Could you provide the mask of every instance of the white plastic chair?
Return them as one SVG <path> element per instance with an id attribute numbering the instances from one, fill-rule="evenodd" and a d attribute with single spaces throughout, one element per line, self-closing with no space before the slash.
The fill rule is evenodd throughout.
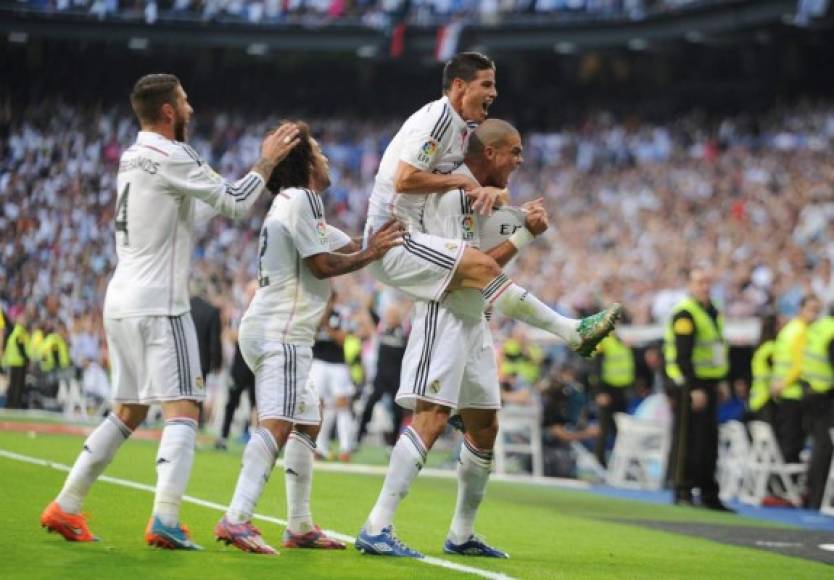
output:
<path id="1" fill-rule="evenodd" d="M 541 412 L 538 406 L 521 406 L 509 405 L 499 411 L 499 431 L 496 439 L 495 450 L 495 472 L 499 474 L 506 474 L 507 457 L 510 453 L 530 456 L 532 461 L 532 476 L 542 477 L 544 473 L 541 421 Z M 510 441 L 505 440 L 506 435 L 511 437 Z"/>
<path id="2" fill-rule="evenodd" d="M 719 436 L 718 459 L 716 469 L 716 478 L 720 488 L 719 496 L 724 501 L 729 501 L 737 497 L 742 487 L 745 475 L 745 469 L 750 449 L 750 444 L 746 429 L 740 421 L 730 421 L 719 426 Z"/>
<path id="3" fill-rule="evenodd" d="M 606 480 L 609 485 L 623 488 L 657 490 L 662 487 L 671 443 L 671 436 L 668 427 L 654 422 L 643 420 L 618 412 L 614 417 L 617 427 L 617 435 L 609 463 Z"/>
<path id="4" fill-rule="evenodd" d="M 745 475 L 739 497 L 742 502 L 753 505 L 760 505 L 765 496 L 771 493 L 783 497 L 798 507 L 802 505 L 799 477 L 806 473 L 807 467 L 804 463 L 789 464 L 785 462 L 771 425 L 761 421 L 751 421 L 748 425 L 751 436 L 751 445 L 745 469 Z"/>

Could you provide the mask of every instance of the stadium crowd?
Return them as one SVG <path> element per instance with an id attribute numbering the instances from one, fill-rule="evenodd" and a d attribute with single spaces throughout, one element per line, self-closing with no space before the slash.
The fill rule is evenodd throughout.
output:
<path id="1" fill-rule="evenodd" d="M 762 116 L 743 115 L 713 120 L 694 114 L 659 125 L 598 113 L 558 132 L 526 132 L 524 162 L 510 186 L 518 202 L 543 195 L 551 215 L 551 229 L 510 267 L 515 279 L 561 311 L 576 315 L 613 300 L 625 303 L 632 323 L 664 322 L 686 288 L 686 265 L 710 262 L 718 273 L 712 296 L 729 318 L 759 316 L 775 308 L 786 318 L 797 313 L 802 296 L 813 292 L 825 304 L 834 304 L 834 156 L 834 107 L 803 105 L 777 108 Z M 0 299 L 8 336 L 14 321 L 24 320 L 30 335 L 59 333 L 65 341 L 70 356 L 56 359 L 59 366 L 76 368 L 90 397 L 107 398 L 106 357 L 100 310 L 106 283 L 115 265 L 113 234 L 116 166 L 121 153 L 135 138 L 135 125 L 124 110 L 83 108 L 45 101 L 22 112 L 4 106 L 0 149 Z M 567 359 L 558 347 L 545 352 L 531 347 L 535 373 L 517 361 L 502 365 L 507 402 L 544 405 L 547 433 L 560 442 L 598 436 L 588 424 L 594 370 Z M 361 231 L 373 175 L 397 123 L 318 118 L 311 123 L 331 164 L 334 184 L 326 196 L 328 220 L 355 235 Z M 256 274 L 256 241 L 266 201 L 238 224 L 218 217 L 205 224 L 196 245 L 195 277 L 207 298 L 221 309 L 225 324 L 233 326 L 243 311 L 245 286 Z M 196 125 L 190 142 L 220 173 L 240 176 L 256 157 L 260 138 L 278 119 L 251 124 L 244 114 L 217 115 Z M 356 315 L 365 309 L 377 290 L 371 278 L 361 273 L 338 280 L 340 302 Z M 637 400 L 658 389 L 653 377 L 659 367 L 650 349 L 640 366 L 645 377 L 637 388 Z M 502 325 L 506 361 L 527 350 L 524 334 Z"/>
<path id="2" fill-rule="evenodd" d="M 386 28 L 396 21 L 419 25 L 434 25 L 458 19 L 494 25 L 508 20 L 532 16 L 587 18 L 618 18 L 641 19 L 649 13 L 674 10 L 693 5 L 715 3 L 716 0 L 405 0 L 162 0 L 143 0 L 139 2 L 121 2 L 117 0 L 27 0 L 24 5 L 38 11 L 86 14 L 99 19 L 114 18 L 132 20 L 143 20 L 149 24 L 162 20 L 195 20 L 265 24 L 287 23 L 291 24 L 324 25 L 336 22 L 360 23 L 373 28 Z M 7 4 L 21 6 L 20 2 Z"/>

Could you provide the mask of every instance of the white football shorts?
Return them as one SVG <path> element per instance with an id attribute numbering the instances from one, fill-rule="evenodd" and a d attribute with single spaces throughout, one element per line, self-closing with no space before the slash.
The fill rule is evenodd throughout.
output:
<path id="1" fill-rule="evenodd" d="M 148 405 L 167 401 L 186 400 L 204 401 L 205 397 L 205 385 L 200 366 L 199 351 L 195 327 L 190 312 L 177 316 L 141 316 L 125 318 L 105 318 L 104 323 L 112 372 L 113 398 L 114 403 Z"/>
<path id="2" fill-rule="evenodd" d="M 321 420 L 319 405 L 319 395 L 309 377 L 312 360 L 312 347 L 287 344 L 281 342 L 241 337 L 239 343 L 244 360 L 255 375 L 255 389 L 258 420 L 275 419 L 306 425 L 318 425 Z"/>
<path id="3" fill-rule="evenodd" d="M 488 324 L 483 316 L 475 320 L 458 316 L 439 302 L 419 302 L 414 305 L 412 317 L 412 327 L 403 361 L 400 387 L 396 396 L 396 402 L 405 408 L 414 409 L 418 400 L 439 404 L 455 409 L 501 409 L 501 400 L 494 346 Z"/>
<path id="4" fill-rule="evenodd" d="M 427 301 L 438 300 L 442 297 L 455 272 L 464 253 L 465 245 L 463 241 L 429 235 L 418 231 L 414 231 L 404 235 L 404 243 L 391 249 L 379 260 L 372 262 L 367 269 L 375 279 L 384 284 L 403 291 L 414 299 Z M 365 229 L 366 243 L 369 229 Z"/>

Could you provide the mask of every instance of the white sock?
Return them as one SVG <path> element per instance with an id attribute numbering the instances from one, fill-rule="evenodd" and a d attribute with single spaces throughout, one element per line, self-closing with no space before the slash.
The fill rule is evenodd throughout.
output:
<path id="1" fill-rule="evenodd" d="M 448 537 L 454 544 L 461 544 L 467 541 L 474 533 L 474 523 L 477 511 L 484 497 L 486 485 L 491 471 L 493 455 L 492 450 L 481 450 L 474 446 L 465 436 L 464 442 L 461 448 L 460 459 L 458 467 L 458 492 L 455 512 Z"/>
<path id="2" fill-rule="evenodd" d="M 351 445 L 353 428 L 353 419 L 352 414 L 349 408 L 339 408 L 336 413 L 337 425 L 337 431 L 340 449 L 341 453 L 349 453 L 351 449 Z"/>
<path id="3" fill-rule="evenodd" d="M 319 453 L 324 456 L 328 454 L 330 438 L 337 413 L 335 408 L 329 405 L 324 405 L 322 411 L 322 420 L 320 426 L 320 430 L 316 440 L 316 447 Z"/>
<path id="4" fill-rule="evenodd" d="M 174 526 L 178 524 L 180 504 L 189 480 L 193 463 L 196 434 L 198 425 L 196 420 L 181 417 L 167 420 L 163 430 L 156 461 L 157 481 L 153 512 L 166 526 Z"/>
<path id="5" fill-rule="evenodd" d="M 260 427 L 253 431 L 242 458 L 242 466 L 231 504 L 226 516 L 231 523 L 238 524 L 251 520 L 255 507 L 272 472 L 279 450 L 278 446 L 272 434 L 266 428 Z"/>
<path id="6" fill-rule="evenodd" d="M 413 482 L 424 465 L 427 453 L 426 447 L 415 430 L 409 426 L 402 433 L 393 449 L 386 477 L 378 499 L 371 512 L 366 525 L 368 532 L 372 534 L 377 534 L 393 523 L 395 512 L 400 502 L 407 494 Z"/>
<path id="7" fill-rule="evenodd" d="M 82 504 L 92 485 L 109 464 L 122 444 L 131 435 L 132 430 L 119 419 L 116 415 L 111 413 L 105 419 L 88 437 L 85 441 L 82 453 L 78 457 L 69 474 L 61 491 L 56 499 L 64 512 L 72 514 L 80 513 Z"/>
<path id="8" fill-rule="evenodd" d="M 554 311 L 525 289 L 512 282 L 506 274 L 502 273 L 488 284 L 482 291 L 483 296 L 488 305 L 492 305 L 505 315 L 533 326 L 547 331 L 560 337 L 572 347 L 576 346 L 582 341 L 577 331 L 580 320 L 565 317 Z"/>
<path id="9" fill-rule="evenodd" d="M 310 505 L 314 454 L 315 444 L 310 437 L 303 433 L 292 430 L 284 450 L 284 459 L 285 479 L 288 513 L 288 528 L 292 534 L 304 534 L 311 531 L 314 526 Z"/>

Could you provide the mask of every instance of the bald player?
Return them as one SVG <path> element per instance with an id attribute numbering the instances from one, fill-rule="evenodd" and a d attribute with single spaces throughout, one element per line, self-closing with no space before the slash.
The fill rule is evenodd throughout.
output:
<path id="1" fill-rule="evenodd" d="M 400 459 L 395 448 L 381 494 L 356 542 L 356 548 L 368 554 L 422 557 L 398 540 L 392 547 L 387 537 L 394 537 L 392 527 L 396 509 L 417 475 L 428 451 L 443 431 L 453 409 L 457 409 L 463 419 L 465 434 L 458 469 L 458 496 L 454 517 L 444 545 L 444 552 L 463 555 L 508 558 L 506 553 L 488 545 L 474 534 L 474 520 L 482 500 L 492 464 L 494 444 L 498 428 L 497 412 L 501 405 L 497 368 L 491 333 L 483 313 L 484 299 L 477 289 L 450 292 L 442 301 L 416 301 L 396 403 L 415 412 L 413 424 L 404 431 L 398 446 L 415 452 Z M 523 149 L 519 132 L 506 121 L 490 119 L 483 122 L 471 136 L 465 163 L 455 171 L 485 187 L 506 188 L 511 174 L 521 165 Z M 428 234 L 460 241 L 473 248 L 480 247 L 479 230 L 486 220 L 503 220 L 500 210 L 491 218 L 482 218 L 473 209 L 471 201 L 462 188 L 428 197 L 424 211 L 424 225 Z M 548 219 L 540 198 L 517 211 L 531 240 L 547 229 Z M 520 248 L 509 240 L 505 240 L 485 250 L 485 254 L 504 267 Z M 513 220 L 508 220 L 506 234 L 512 234 Z"/>

